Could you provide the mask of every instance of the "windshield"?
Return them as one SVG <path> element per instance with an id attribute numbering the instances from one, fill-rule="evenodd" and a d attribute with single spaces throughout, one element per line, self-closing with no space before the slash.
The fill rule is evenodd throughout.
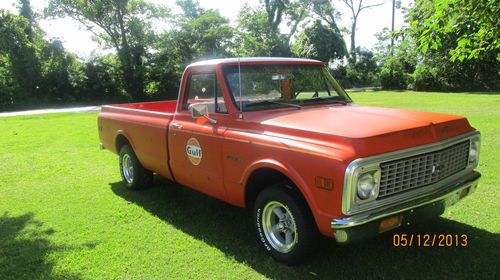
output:
<path id="1" fill-rule="evenodd" d="M 281 107 L 289 107 L 300 108 L 307 105 L 335 103 L 348 103 L 352 101 L 328 72 L 325 67 L 317 65 L 261 65 L 241 66 L 241 98 L 240 95 L 240 84 L 239 69 L 237 65 L 235 66 L 228 66 L 223 68 L 224 75 L 229 88 L 238 108 L 242 105 L 242 111 L 250 111 L 267 109 Z"/>

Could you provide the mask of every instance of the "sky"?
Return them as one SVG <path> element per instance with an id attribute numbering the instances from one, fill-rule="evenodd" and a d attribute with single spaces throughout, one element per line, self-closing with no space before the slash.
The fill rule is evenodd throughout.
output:
<path id="1" fill-rule="evenodd" d="M 77 22 L 69 18 L 61 19 L 41 19 L 39 22 L 40 27 L 47 33 L 46 38 L 57 38 L 61 40 L 65 48 L 82 58 L 86 58 L 94 54 L 99 54 L 105 52 L 101 46 L 92 39 L 92 34 Z M 380 32 L 384 27 L 391 28 L 392 0 L 364 0 L 365 3 L 370 4 L 383 3 L 383 5 L 363 10 L 358 18 L 358 22 L 356 32 L 356 45 L 370 49 L 375 45 L 377 41 L 375 33 Z M 235 25 L 239 10 L 247 1 L 250 6 L 257 6 L 261 2 L 258 0 L 199 0 L 200 5 L 204 8 L 218 9 L 222 15 L 230 19 L 231 23 Z M 339 25 L 343 27 L 350 27 L 351 21 L 350 11 L 345 4 L 338 0 L 333 0 L 337 9 L 341 12 L 342 16 Z M 16 13 L 18 9 L 16 6 L 19 0 L 0 0 L 0 9 L 6 9 Z M 146 0 L 156 4 L 169 6 L 173 13 L 179 13 L 180 9 L 175 4 L 175 0 Z M 48 4 L 48 0 L 31 0 L 31 4 L 34 11 L 41 15 L 43 10 Z M 395 23 L 395 28 L 400 28 L 403 24 L 403 18 L 402 9 L 396 10 Z M 407 7 L 414 1 L 410 0 L 401 0 L 401 7 Z M 346 33 L 345 38 L 348 48 L 350 43 L 349 35 Z M 286 30 L 286 25 L 281 27 Z"/>

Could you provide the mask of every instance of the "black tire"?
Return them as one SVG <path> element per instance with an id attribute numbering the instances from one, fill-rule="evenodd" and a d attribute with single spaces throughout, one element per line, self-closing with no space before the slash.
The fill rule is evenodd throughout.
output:
<path id="1" fill-rule="evenodd" d="M 315 224 L 306 202 L 298 191 L 287 188 L 285 184 L 268 187 L 261 191 L 257 197 L 254 206 L 254 221 L 256 233 L 258 241 L 262 246 L 266 253 L 278 261 L 288 265 L 295 265 L 303 263 L 308 260 L 311 253 L 317 243 L 318 237 L 318 232 Z M 280 218 L 275 214 L 269 214 L 269 212 L 275 213 L 272 207 L 281 208 L 281 214 L 288 212 L 287 217 L 291 217 L 294 223 L 291 227 L 288 220 Z M 286 245 L 287 241 L 286 236 L 294 226 L 295 230 L 292 234 L 293 245 Z M 283 228 L 285 232 L 269 230 L 269 228 L 273 228 L 273 218 L 276 226 Z M 291 248 L 284 249 L 280 244 L 279 239 L 285 242 L 280 243 Z"/>
<path id="2" fill-rule="evenodd" d="M 129 189 L 133 190 L 137 190 L 144 189 L 150 186 L 152 182 L 153 178 L 153 173 L 150 171 L 145 169 L 138 160 L 132 148 L 127 144 L 126 144 L 121 147 L 119 157 L 119 162 L 120 172 L 123 184 Z"/>

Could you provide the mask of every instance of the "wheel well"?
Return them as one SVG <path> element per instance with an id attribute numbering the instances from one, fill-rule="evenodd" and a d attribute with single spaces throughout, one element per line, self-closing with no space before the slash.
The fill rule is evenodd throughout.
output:
<path id="1" fill-rule="evenodd" d="M 120 134 L 116 137 L 115 145 L 117 153 L 120 153 L 120 149 L 121 149 L 123 145 L 127 144 L 131 145 L 130 144 L 128 140 L 124 135 Z"/>
<path id="2" fill-rule="evenodd" d="M 267 187 L 280 183 L 285 183 L 286 187 L 298 192 L 302 196 L 301 192 L 295 185 L 287 176 L 280 172 L 274 169 L 270 168 L 260 168 L 252 172 L 249 178 L 245 190 L 245 207 L 251 207 L 260 192 Z"/>

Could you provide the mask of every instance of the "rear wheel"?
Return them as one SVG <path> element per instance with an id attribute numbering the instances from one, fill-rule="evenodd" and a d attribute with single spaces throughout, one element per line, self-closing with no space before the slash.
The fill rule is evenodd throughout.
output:
<path id="1" fill-rule="evenodd" d="M 124 144 L 120 150 L 119 161 L 120 171 L 123 183 L 128 189 L 137 190 L 147 188 L 151 184 L 153 177 L 153 173 L 150 171 L 145 169 L 138 160 L 134 152 L 128 144 Z"/>
<path id="2" fill-rule="evenodd" d="M 284 186 L 275 186 L 264 189 L 259 195 L 256 200 L 254 208 L 254 218 L 256 231 L 259 242 L 263 247 L 267 253 L 277 260 L 289 265 L 294 265 L 304 262 L 308 257 L 316 240 L 316 228 L 306 204 L 303 198 L 298 194 Z"/>

